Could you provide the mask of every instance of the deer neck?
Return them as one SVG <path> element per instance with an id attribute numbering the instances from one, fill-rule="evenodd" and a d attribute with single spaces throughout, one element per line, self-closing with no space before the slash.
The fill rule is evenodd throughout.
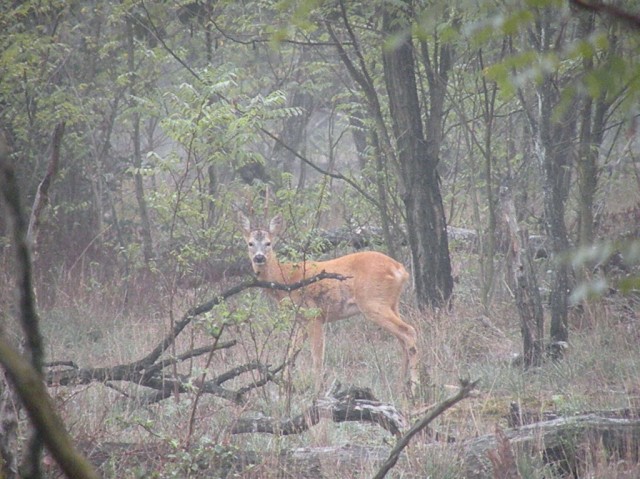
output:
<path id="1" fill-rule="evenodd" d="M 271 257 L 264 265 L 258 266 L 254 266 L 254 272 L 259 280 L 284 284 L 290 284 L 301 280 L 301 275 L 296 274 L 300 269 L 297 264 L 289 263 L 281 263 L 276 257 Z"/>

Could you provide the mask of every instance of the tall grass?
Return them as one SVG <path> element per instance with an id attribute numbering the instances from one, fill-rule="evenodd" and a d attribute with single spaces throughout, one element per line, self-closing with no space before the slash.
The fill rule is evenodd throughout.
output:
<path id="1" fill-rule="evenodd" d="M 494 432 L 496 425 L 507 428 L 506 415 L 512 401 L 533 412 L 553 410 L 568 414 L 589 410 L 621 408 L 640 404 L 640 356 L 638 349 L 640 331 L 635 315 L 629 312 L 629 298 L 594 302 L 572 321 L 569 352 L 563 361 L 545 363 L 539 368 L 524 372 L 512 362 L 521 349 L 517 315 L 508 297 L 495 301 L 489 316 L 472 297 L 462 295 L 452 311 L 426 314 L 413 308 L 408 298 L 401 307 L 402 315 L 420 331 L 422 392 L 411 402 L 402 394 L 400 344 L 391 336 L 360 316 L 326 326 L 326 387 L 336 381 L 370 388 L 379 399 L 395 404 L 414 420 L 431 405 L 454 392 L 460 378 L 481 379 L 477 394 L 448 411 L 434 423 L 434 431 L 460 440 Z M 186 449 L 189 419 L 194 406 L 194 394 L 186 394 L 147 406 L 135 399 L 142 392 L 133 384 L 93 384 L 75 387 L 50 388 L 69 428 L 88 452 L 108 449 L 107 444 L 126 443 L 130 445 L 101 464 L 104 477 L 195 477 L 205 462 L 217 461 L 220 468 L 243 451 L 259 452 L 263 462 L 234 473 L 241 477 L 288 477 L 280 457 L 283 452 L 311 446 L 334 446 L 382 447 L 393 441 L 380 427 L 361 423 L 336 424 L 326 421 L 307 433 L 282 438 L 265 435 L 231 435 L 227 432 L 235 419 L 248 414 L 282 417 L 299 413 L 312 403 L 313 383 L 310 354 L 305 345 L 290 375 L 251 394 L 246 404 L 238 405 L 207 395 L 197 404 L 195 427 Z M 169 331 L 170 317 L 179 318 L 191 305 L 214 296 L 215 286 L 203 291 L 180 290 L 169 305 L 162 291 L 146 289 L 145 302 L 126 309 L 106 291 L 77 291 L 59 295 L 56 307 L 41 314 L 48 360 L 72 360 L 81 366 L 110 366 L 141 358 Z M 226 329 L 226 339 L 237 338 L 237 347 L 216 354 L 206 374 L 217 375 L 237 365 L 257 359 L 275 365 L 283 360 L 294 323 L 258 295 L 251 300 L 251 320 Z M 455 448 L 428 446 L 428 439 L 412 445 L 394 471 L 395 477 L 460 477 L 462 469 Z M 591 477 L 632 477 L 638 466 L 621 461 L 610 462 L 596 445 L 584 453 L 584 468 Z M 195 324 L 178 338 L 176 352 L 212 341 L 205 327 Z M 338 477 L 370 477 L 376 468 L 375 461 L 366 461 L 357 467 L 341 468 L 340 464 L 324 465 Z M 529 459 L 519 465 L 526 477 L 551 477 L 540 461 Z M 180 366 L 180 373 L 198 375 L 206 364 L 200 359 Z M 232 300 L 228 308 L 246 308 L 247 301 Z M 247 374 L 228 386 L 236 387 L 251 380 Z"/>

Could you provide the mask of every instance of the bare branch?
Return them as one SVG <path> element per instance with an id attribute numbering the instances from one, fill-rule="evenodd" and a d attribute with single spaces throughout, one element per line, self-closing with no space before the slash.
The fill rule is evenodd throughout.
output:
<path id="1" fill-rule="evenodd" d="M 570 3 L 581 9 L 598 13 L 603 13 L 617 20 L 621 20 L 633 28 L 640 29 L 640 15 L 629 12 L 615 5 L 610 4 L 606 4 L 600 1 L 595 1 L 591 2 L 584 0 L 570 0 Z"/>
<path id="2" fill-rule="evenodd" d="M 35 251 L 37 245 L 40 222 L 42 212 L 49 202 L 49 189 L 58 170 L 62 140 L 65 128 L 65 121 L 57 124 L 54 130 L 51 143 L 51 153 L 46 174 L 38 186 L 31 213 L 27 233 L 27 240 L 31 243 L 31 248 Z"/>
<path id="3" fill-rule="evenodd" d="M 407 446 L 413 437 L 429 425 L 435 418 L 460 401 L 468 397 L 477 384 L 478 380 L 471 382 L 467 380 L 461 380 L 461 386 L 459 391 L 454 395 L 438 404 L 427 416 L 415 423 L 407 433 L 403 437 L 399 439 L 396 445 L 391 451 L 389 457 L 374 477 L 374 479 L 380 479 L 384 478 L 390 469 L 394 467 L 401 453 Z"/>
<path id="4" fill-rule="evenodd" d="M 74 363 L 71 369 L 48 371 L 45 380 L 48 385 L 65 386 L 95 382 L 128 381 L 158 390 L 152 401 L 158 401 L 169 397 L 174 387 L 181 392 L 191 391 L 191 378 L 168 378 L 160 373 L 165 368 L 191 358 L 234 346 L 237 342 L 231 341 L 194 349 L 172 358 L 160 359 L 175 339 L 193 319 L 211 310 L 223 301 L 247 289 L 256 287 L 290 292 L 325 279 L 344 280 L 348 277 L 324 271 L 316 275 L 294 284 L 283 284 L 252 279 L 229 289 L 213 299 L 189 310 L 180 321 L 176 322 L 172 331 L 144 358 L 127 364 L 97 368 L 77 368 Z M 268 382 L 284 365 L 279 366 L 272 370 L 258 362 L 237 367 L 209 381 L 201 382 L 198 386 L 202 392 L 210 393 L 237 403 L 242 403 L 245 393 Z M 223 388 L 221 384 L 241 374 L 253 370 L 262 371 L 262 378 L 236 391 Z M 69 365 L 69 363 L 57 361 L 53 365 Z"/>
<path id="5" fill-rule="evenodd" d="M 27 225 L 24 218 L 20 201 L 20 195 L 15 170 L 9 158 L 9 150 L 3 138 L 0 138 L 0 190 L 2 195 L 0 198 L 5 206 L 7 216 L 12 226 L 13 240 L 16 250 L 16 270 L 17 286 L 19 294 L 19 316 L 27 343 L 27 348 L 31 357 L 31 361 L 36 371 L 41 373 L 43 360 L 43 343 L 39 328 L 32 279 L 32 269 L 30 252 L 27 237 Z"/>

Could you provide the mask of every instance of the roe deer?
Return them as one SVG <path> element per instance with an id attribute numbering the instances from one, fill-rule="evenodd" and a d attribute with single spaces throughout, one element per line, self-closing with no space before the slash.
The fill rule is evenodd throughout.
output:
<path id="1" fill-rule="evenodd" d="M 289 296 L 295 305 L 306 307 L 318 312 L 317 316 L 297 320 L 307 322 L 307 333 L 311 341 L 311 350 L 317 390 L 322 385 L 324 352 L 324 323 L 339 320 L 359 314 L 388 331 L 400 341 L 403 351 L 403 376 L 411 392 L 418 383 L 417 364 L 418 359 L 416 330 L 401 319 L 398 309 L 401 292 L 409 276 L 403 265 L 382 253 L 371 251 L 354 253 L 326 261 L 306 261 L 294 263 L 280 263 L 272 249 L 284 225 L 283 216 L 277 215 L 271 219 L 267 230 L 253 228 L 248 217 L 238 211 L 239 221 L 247 246 L 253 269 L 259 280 L 284 284 L 293 284 L 323 272 L 343 275 L 346 280 L 325 279 L 291 292 L 269 289 L 268 293 L 279 301 Z"/>

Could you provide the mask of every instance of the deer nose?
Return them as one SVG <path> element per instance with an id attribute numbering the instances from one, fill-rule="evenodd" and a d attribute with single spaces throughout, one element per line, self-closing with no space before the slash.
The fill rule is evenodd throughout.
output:
<path id="1" fill-rule="evenodd" d="M 259 264 L 263 264 L 266 262 L 266 258 L 265 255 L 261 254 L 256 254 L 253 259 L 254 263 Z"/>

